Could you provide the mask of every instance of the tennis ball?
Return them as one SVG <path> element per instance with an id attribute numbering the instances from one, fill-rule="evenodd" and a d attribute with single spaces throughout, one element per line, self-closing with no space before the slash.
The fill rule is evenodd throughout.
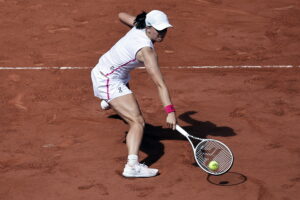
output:
<path id="1" fill-rule="evenodd" d="M 219 167 L 219 165 L 217 161 L 213 161 L 209 162 L 209 166 L 208 164 L 209 169 L 214 170 L 212 171 L 216 171 Z"/>

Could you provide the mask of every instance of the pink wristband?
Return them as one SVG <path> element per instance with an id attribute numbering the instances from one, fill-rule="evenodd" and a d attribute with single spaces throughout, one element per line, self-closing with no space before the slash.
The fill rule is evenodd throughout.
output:
<path id="1" fill-rule="evenodd" d="M 175 109 L 173 105 L 168 105 L 164 107 L 165 110 L 167 114 L 173 112 L 175 112 Z"/>

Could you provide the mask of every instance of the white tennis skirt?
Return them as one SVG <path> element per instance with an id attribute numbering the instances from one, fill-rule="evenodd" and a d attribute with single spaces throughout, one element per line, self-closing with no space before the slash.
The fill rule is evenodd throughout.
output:
<path id="1" fill-rule="evenodd" d="M 100 72 L 97 68 L 98 67 L 94 67 L 91 72 L 91 79 L 92 79 L 94 95 L 99 98 L 108 102 L 109 102 L 115 98 L 129 94 L 133 93 L 132 92 L 126 85 L 128 82 L 128 80 L 117 79 L 113 79 L 106 76 Z"/>

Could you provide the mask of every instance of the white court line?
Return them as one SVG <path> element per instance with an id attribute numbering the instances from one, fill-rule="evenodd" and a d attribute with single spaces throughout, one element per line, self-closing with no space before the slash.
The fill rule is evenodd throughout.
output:
<path id="1" fill-rule="evenodd" d="M 244 65 L 246 66 L 186 66 L 180 67 L 182 66 L 175 67 L 178 68 L 185 68 L 202 69 L 220 69 L 241 68 L 296 68 L 300 67 L 300 66 L 284 65 L 273 65 L 257 66 L 248 66 Z"/>
<path id="2" fill-rule="evenodd" d="M 0 70 L 50 70 L 52 69 L 65 70 L 82 69 L 90 69 L 93 67 L 70 67 L 65 66 L 61 67 L 0 67 Z"/>
<path id="3" fill-rule="evenodd" d="M 256 65 L 250 66 L 252 65 L 241 65 L 239 66 L 180 66 L 162 67 L 160 68 L 167 69 L 240 69 L 247 68 L 252 69 L 250 68 L 256 69 L 275 68 L 300 68 L 300 66 L 286 65 L 261 65 L 263 66 Z M 92 67 L 75 67 L 67 66 L 64 66 L 60 67 L 0 67 L 0 70 L 50 70 L 54 69 L 61 70 L 65 70 L 84 69 L 92 69 Z M 138 69 L 143 69 L 146 67 L 141 67 Z"/>

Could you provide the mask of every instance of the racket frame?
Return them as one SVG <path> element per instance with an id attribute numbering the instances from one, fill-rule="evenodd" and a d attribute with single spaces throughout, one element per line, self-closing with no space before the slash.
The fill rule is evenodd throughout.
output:
<path id="1" fill-rule="evenodd" d="M 217 140 L 213 139 L 205 139 L 193 136 L 194 135 L 191 135 L 181 127 L 177 124 L 176 126 L 176 130 L 180 133 L 187 138 L 191 145 L 192 145 L 194 154 L 194 158 L 200 168 L 209 174 L 211 174 L 217 176 L 221 175 L 227 172 L 231 169 L 232 165 L 233 165 L 234 157 L 231 150 L 230 150 L 228 146 L 221 142 Z M 220 172 L 213 172 L 206 169 L 200 164 L 196 156 L 196 152 L 197 146 L 201 144 L 202 142 L 206 142 L 204 141 L 215 141 L 223 145 L 231 155 L 231 160 L 230 167 L 224 171 Z M 200 141 L 196 146 L 194 144 L 190 138 Z"/>

